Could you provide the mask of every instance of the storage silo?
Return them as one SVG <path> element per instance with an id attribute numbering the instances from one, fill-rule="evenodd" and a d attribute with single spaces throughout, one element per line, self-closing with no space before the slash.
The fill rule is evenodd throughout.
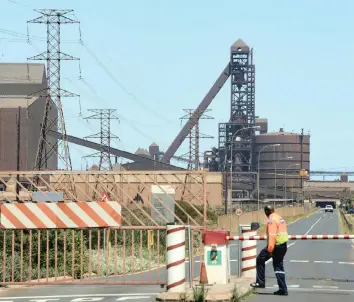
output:
<path id="1" fill-rule="evenodd" d="M 299 170 L 304 169 L 309 172 L 310 166 L 310 136 L 302 134 L 290 132 L 285 132 L 283 128 L 280 128 L 279 132 L 272 132 L 254 136 L 253 141 L 253 167 L 254 171 L 258 171 L 258 163 L 260 172 L 260 192 L 268 192 L 267 196 L 274 196 L 275 182 L 275 171 L 276 173 L 276 192 L 277 198 L 284 198 L 285 178 L 287 191 L 293 191 L 297 192 L 301 191 L 302 185 Z M 304 182 L 308 176 L 302 178 Z M 271 146 L 280 144 L 278 146 Z"/>

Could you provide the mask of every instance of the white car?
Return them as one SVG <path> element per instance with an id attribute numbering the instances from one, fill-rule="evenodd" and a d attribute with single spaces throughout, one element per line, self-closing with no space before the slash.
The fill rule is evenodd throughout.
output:
<path id="1" fill-rule="evenodd" d="M 334 211 L 333 206 L 331 205 L 326 205 L 325 209 L 325 213 L 329 212 L 333 213 Z"/>

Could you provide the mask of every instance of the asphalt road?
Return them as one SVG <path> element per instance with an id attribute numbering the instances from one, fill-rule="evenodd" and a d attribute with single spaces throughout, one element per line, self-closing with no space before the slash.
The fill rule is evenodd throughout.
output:
<path id="1" fill-rule="evenodd" d="M 285 260 L 285 268 L 287 279 L 289 295 L 286 299 L 288 301 L 333 301 L 334 298 L 340 297 L 341 301 L 354 301 L 354 249 L 351 240 L 304 240 L 300 241 L 290 241 L 288 251 Z M 296 235 L 306 234 L 310 235 L 339 234 L 339 217 L 337 212 L 324 214 L 322 210 L 307 218 L 299 221 L 289 226 L 289 233 Z M 267 265 L 266 277 L 267 275 L 266 289 L 258 290 L 256 294 L 248 299 L 253 302 L 261 301 L 263 302 L 270 301 L 274 302 L 275 298 L 284 299 L 284 297 L 274 297 L 272 293 L 278 289 L 271 261 Z M 261 242 L 258 244 L 259 249 L 266 244 Z"/>

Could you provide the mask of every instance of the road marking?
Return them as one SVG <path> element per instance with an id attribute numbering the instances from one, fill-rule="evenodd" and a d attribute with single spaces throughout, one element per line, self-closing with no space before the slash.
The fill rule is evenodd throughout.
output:
<path id="1" fill-rule="evenodd" d="M 290 262 L 295 263 L 307 263 L 310 261 L 306 260 L 290 260 Z"/>
<path id="2" fill-rule="evenodd" d="M 97 297 L 130 297 L 145 296 L 149 295 L 150 296 L 156 296 L 160 293 L 135 293 L 115 294 L 108 294 L 102 293 L 104 294 L 91 294 L 63 295 L 43 296 L 25 296 L 5 297 L 0 297 L 0 301 L 4 302 L 8 300 L 30 299 L 42 299 L 61 298 L 73 298 L 86 297 L 90 298 Z"/>
<path id="3" fill-rule="evenodd" d="M 81 298 L 77 298 L 70 301 L 72 302 L 96 302 L 100 301 L 104 299 L 104 297 L 83 297 Z M 46 300 L 41 300 L 41 299 L 39 300 L 31 300 L 29 301 L 38 302 L 46 302 Z M 52 300 L 54 299 L 50 299 L 48 300 Z M 54 300 L 59 300 L 57 299 L 56 299 Z"/>
<path id="4" fill-rule="evenodd" d="M 336 286 L 324 286 L 317 285 L 313 286 L 313 288 L 320 289 L 337 289 L 340 287 Z"/>
<path id="5" fill-rule="evenodd" d="M 73 299 L 69 302 L 96 302 L 105 299 L 102 294 L 101 297 L 86 297 Z M 150 296 L 142 296 L 140 295 L 128 296 L 125 294 L 124 296 L 117 299 L 115 300 L 118 301 L 134 300 L 141 299 L 148 299 L 152 297 Z M 30 297 L 24 297 L 26 298 L 21 297 L 17 297 L 16 298 L 29 300 L 27 301 L 31 302 L 44 302 L 53 301 L 57 301 L 60 299 L 27 299 Z M 5 302 L 15 302 L 12 300 L 3 300 L 3 299 L 0 301 Z"/>
<path id="6" fill-rule="evenodd" d="M 149 296 L 137 296 L 135 297 L 122 297 L 115 300 L 118 301 L 131 300 L 140 299 L 147 299 L 151 297 Z"/>
<path id="7" fill-rule="evenodd" d="M 289 291 L 294 291 L 311 292 L 322 292 L 320 291 L 329 292 L 334 292 L 350 293 L 354 293 L 354 290 L 352 289 L 340 289 L 322 288 L 289 288 Z M 274 289 L 274 287 L 266 287 L 266 289 Z"/>
<path id="8" fill-rule="evenodd" d="M 324 216 L 324 215 L 320 217 L 310 228 L 310 229 L 307 231 L 308 232 L 303 235 L 308 235 L 310 232 L 316 225 Z"/>
<path id="9" fill-rule="evenodd" d="M 314 261 L 314 263 L 324 263 L 329 264 L 334 262 L 332 261 Z"/>
<path id="10" fill-rule="evenodd" d="M 32 299 L 28 301 L 33 302 L 42 302 L 53 301 L 57 301 L 60 299 Z M 104 298 L 99 298 L 100 300 Z M 77 300 L 75 299 L 76 300 L 71 300 L 73 301 Z"/>
<path id="11" fill-rule="evenodd" d="M 343 264 L 350 265 L 354 265 L 354 262 L 338 262 L 338 264 Z"/>
<path id="12" fill-rule="evenodd" d="M 298 288 L 301 286 L 299 285 L 289 285 L 286 287 L 291 288 Z M 273 285 L 273 287 L 278 287 L 278 285 Z"/>

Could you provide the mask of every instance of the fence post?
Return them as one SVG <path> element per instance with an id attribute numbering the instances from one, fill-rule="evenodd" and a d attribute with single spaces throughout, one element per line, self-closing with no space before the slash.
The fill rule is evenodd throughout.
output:
<path id="1" fill-rule="evenodd" d="M 185 226 L 181 225 L 176 225 L 173 223 L 167 225 L 167 292 L 178 292 L 182 293 L 185 292 L 185 279 L 186 275 L 185 252 L 186 247 L 185 240 Z M 192 260 L 194 259 L 190 259 L 190 264 Z"/>
<path id="2" fill-rule="evenodd" d="M 241 277 L 249 277 L 256 278 L 256 268 L 257 246 L 257 241 L 247 240 L 242 240 L 240 246 L 241 246 L 240 257 L 239 256 L 240 262 L 240 271 Z M 251 229 L 251 225 L 240 225 L 240 236 L 255 236 L 257 233 L 257 231 Z"/>

